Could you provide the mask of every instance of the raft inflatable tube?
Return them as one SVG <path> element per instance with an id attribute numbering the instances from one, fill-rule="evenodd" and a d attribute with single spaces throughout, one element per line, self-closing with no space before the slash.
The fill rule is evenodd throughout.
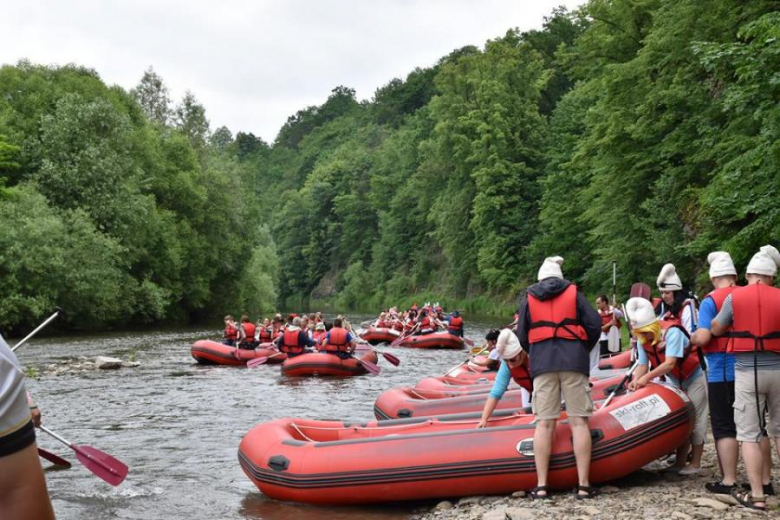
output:
<path id="1" fill-rule="evenodd" d="M 323 353 L 309 353 L 289 358 L 283 363 L 281 368 L 284 375 L 291 377 L 318 376 L 350 376 L 361 375 L 369 373 L 356 358 L 342 359 L 333 354 Z M 365 361 L 376 364 L 378 360 L 377 354 L 373 350 L 365 353 L 359 358 Z"/>
<path id="2" fill-rule="evenodd" d="M 262 493 L 273 499 L 318 504 L 352 504 L 483 495 L 504 495 L 520 490 L 531 490 L 537 482 L 533 450 L 534 425 L 531 416 L 500 417 L 490 421 L 488 428 L 476 429 L 480 414 L 441 418 L 424 418 L 358 423 L 284 418 L 258 425 L 245 435 L 239 447 L 238 458 L 243 471 Z M 621 478 L 674 450 L 688 438 L 693 427 L 694 411 L 688 397 L 679 390 L 652 382 L 636 392 L 614 399 L 607 408 L 596 411 L 589 422 L 593 441 L 590 481 L 596 484 Z M 561 418 L 555 431 L 550 462 L 549 487 L 553 489 L 572 489 L 578 482 L 570 428 L 567 419 Z"/>
<path id="3" fill-rule="evenodd" d="M 603 370 L 623 369 L 630 367 L 631 363 L 631 350 L 622 352 L 600 360 L 598 365 L 598 369 Z"/>
<path id="4" fill-rule="evenodd" d="M 402 340 L 398 346 L 404 347 L 421 348 L 440 348 L 459 349 L 463 347 L 464 343 L 463 339 L 459 336 L 454 335 L 446 332 L 433 333 L 422 335 L 417 335 L 409 336 Z"/>
<path id="5" fill-rule="evenodd" d="M 385 328 L 369 327 L 361 333 L 358 336 L 372 345 L 378 345 L 384 343 L 390 343 L 399 337 L 401 333 L 397 330 L 392 328 Z"/>
<path id="6" fill-rule="evenodd" d="M 421 379 L 414 387 L 415 390 L 422 391 L 429 391 L 448 392 L 454 395 L 461 393 L 465 394 L 489 391 L 494 384 L 494 380 L 482 379 L 477 379 L 469 381 L 464 381 L 440 377 L 429 377 Z M 511 380 L 509 389 L 518 388 L 515 382 Z"/>
<path id="7" fill-rule="evenodd" d="M 374 404 L 374 414 L 377 419 L 388 419 L 482 412 L 492 386 L 466 392 L 455 390 L 419 390 L 415 388 L 402 387 L 389 389 L 378 396 Z M 602 379 L 595 379 L 591 381 L 591 396 L 594 401 L 604 400 L 623 380 L 624 376 L 618 375 Z M 511 385 L 497 405 L 496 410 L 518 410 L 523 406 L 521 389 Z"/>
<path id="8" fill-rule="evenodd" d="M 442 377 L 446 377 L 465 380 L 482 378 L 495 379 L 498 370 L 489 370 L 483 366 L 474 364 L 470 362 L 465 362 L 460 365 L 454 367 L 447 371 Z M 476 356 L 474 360 L 482 359 L 486 359 L 486 356 Z"/>
<path id="9" fill-rule="evenodd" d="M 191 355 L 199 364 L 210 365 L 245 366 L 249 360 L 261 357 L 269 357 L 267 363 L 271 364 L 278 363 L 282 363 L 286 358 L 286 354 L 280 353 L 277 350 L 270 348 L 271 344 L 262 344 L 257 348 L 253 350 L 238 349 L 224 344 L 209 340 L 201 340 L 194 343 L 191 348 Z"/>

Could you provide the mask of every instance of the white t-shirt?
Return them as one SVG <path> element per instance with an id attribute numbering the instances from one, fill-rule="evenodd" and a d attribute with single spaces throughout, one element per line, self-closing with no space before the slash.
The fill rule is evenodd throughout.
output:
<path id="1" fill-rule="evenodd" d="M 4 437 L 23 427 L 30 419 L 30 412 L 24 384 L 24 374 L 15 355 L 0 334 L 0 437 Z"/>

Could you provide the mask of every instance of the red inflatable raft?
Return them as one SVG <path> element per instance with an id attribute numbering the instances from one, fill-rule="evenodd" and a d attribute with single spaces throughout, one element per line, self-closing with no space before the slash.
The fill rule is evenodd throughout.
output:
<path id="1" fill-rule="evenodd" d="M 533 488 L 537 482 L 533 453 L 534 427 L 531 416 L 513 416 L 492 420 L 487 428 L 477 429 L 478 414 L 465 417 L 429 418 L 356 423 L 285 418 L 258 425 L 245 436 L 239 446 L 238 456 L 241 468 L 262 493 L 273 499 L 320 504 L 368 503 L 510 493 Z M 590 480 L 595 484 L 620 478 L 673 451 L 687 439 L 692 429 L 693 407 L 683 392 L 658 384 L 649 384 L 645 388 L 613 400 L 607 408 L 596 412 L 590 420 L 593 441 Z M 562 417 L 555 432 L 550 463 L 549 486 L 554 489 L 570 489 L 578 483 L 570 427 Z"/>
<path id="2" fill-rule="evenodd" d="M 373 345 L 377 345 L 383 343 L 390 343 L 399 337 L 400 333 L 398 330 L 390 328 L 384 328 L 370 327 L 359 334 L 359 337 Z"/>
<path id="3" fill-rule="evenodd" d="M 276 363 L 281 363 L 286 359 L 286 355 L 266 346 L 270 347 L 270 344 L 264 344 L 259 348 L 252 350 L 239 349 L 213 341 L 207 340 L 201 340 L 194 343 L 191 348 L 191 355 L 199 364 L 210 365 L 218 365 L 245 366 L 249 360 L 261 357 L 269 357 L 267 363 L 271 364 Z"/>
<path id="4" fill-rule="evenodd" d="M 631 350 L 622 352 L 606 358 L 601 359 L 597 367 L 601 370 L 622 369 L 630 367 L 631 363 Z"/>
<path id="5" fill-rule="evenodd" d="M 313 376 L 349 376 L 360 375 L 368 373 L 367 369 L 356 358 L 342 359 L 333 354 L 321 353 L 307 353 L 286 360 L 282 365 L 282 373 L 290 377 Z M 378 360 L 377 354 L 373 351 L 368 351 L 360 357 L 361 360 L 376 364 Z"/>
<path id="6" fill-rule="evenodd" d="M 450 414 L 478 412 L 482 411 L 492 385 L 479 388 L 473 388 L 469 391 L 457 390 L 458 386 L 442 390 L 419 390 L 415 388 L 394 388 L 381 393 L 376 400 L 374 406 L 374 411 L 376 419 L 383 419 L 446 415 Z M 619 375 L 592 381 L 591 396 L 594 401 L 602 400 L 613 391 L 622 380 L 624 376 Z M 522 394 L 519 388 L 510 386 L 497 405 L 497 410 L 518 410 L 522 405 Z"/>
<path id="7" fill-rule="evenodd" d="M 409 336 L 402 341 L 398 346 L 404 347 L 425 348 L 443 348 L 458 349 L 463 347 L 464 342 L 461 337 L 445 332 L 433 333 L 422 335 L 417 335 Z"/>

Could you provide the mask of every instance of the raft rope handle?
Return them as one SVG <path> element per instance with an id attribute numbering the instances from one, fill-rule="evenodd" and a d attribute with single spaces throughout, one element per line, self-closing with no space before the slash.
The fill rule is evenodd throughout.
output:
<path id="1" fill-rule="evenodd" d="M 305 435 L 299 427 L 294 422 L 290 422 L 291 426 L 305 439 L 310 442 L 317 442 Z"/>
<path id="2" fill-rule="evenodd" d="M 426 397 L 417 392 L 416 390 L 412 389 L 411 391 L 410 389 L 410 393 L 415 396 L 422 400 L 428 400 L 430 399 Z"/>

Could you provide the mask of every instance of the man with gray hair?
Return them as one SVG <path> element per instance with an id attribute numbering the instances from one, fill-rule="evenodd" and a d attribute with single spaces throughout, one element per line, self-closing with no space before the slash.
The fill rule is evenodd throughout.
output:
<path id="1" fill-rule="evenodd" d="M 290 358 L 309 352 L 305 347 L 313 347 L 316 343 L 309 337 L 307 332 L 301 329 L 302 318 L 295 316 L 291 324 L 287 326 L 284 332 L 275 342 L 280 351 L 286 354 Z"/>

